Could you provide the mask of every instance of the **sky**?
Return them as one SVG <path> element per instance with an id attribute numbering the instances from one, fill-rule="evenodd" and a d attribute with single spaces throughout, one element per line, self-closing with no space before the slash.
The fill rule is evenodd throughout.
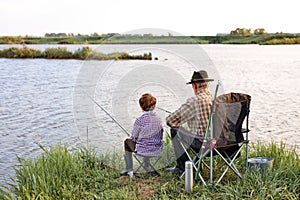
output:
<path id="1" fill-rule="evenodd" d="M 0 0 L 0 36 L 43 36 L 47 33 L 58 33 L 89 34 L 96 33 L 100 34 L 113 33 L 124 33 L 131 32 L 138 29 L 161 29 L 173 31 L 185 36 L 198 35 L 215 35 L 218 33 L 229 33 L 237 28 L 249 28 L 254 31 L 257 28 L 263 28 L 269 33 L 283 32 L 286 33 L 299 33 L 300 29 L 299 25 L 300 13 L 298 10 L 298 0 L 254 0 L 250 1 L 234 0 L 158 0 L 78 0 Z"/>

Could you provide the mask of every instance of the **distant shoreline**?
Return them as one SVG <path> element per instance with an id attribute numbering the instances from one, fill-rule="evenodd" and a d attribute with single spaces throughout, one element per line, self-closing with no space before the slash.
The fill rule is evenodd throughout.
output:
<path id="1" fill-rule="evenodd" d="M 248 44 L 271 45 L 298 44 L 300 44 L 300 34 L 277 33 L 275 34 L 249 35 L 245 36 L 239 35 L 233 35 L 205 36 L 163 36 L 141 35 L 112 35 L 90 36 L 62 36 L 40 37 L 34 37 L 28 36 L 24 37 L 20 36 L 16 37 L 10 36 L 4 36 L 0 37 L 0 44 L 43 44 Z"/>

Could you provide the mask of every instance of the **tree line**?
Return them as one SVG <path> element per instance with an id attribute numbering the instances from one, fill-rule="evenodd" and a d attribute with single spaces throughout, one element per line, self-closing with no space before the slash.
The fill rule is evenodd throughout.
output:
<path id="1" fill-rule="evenodd" d="M 249 28 L 237 28 L 234 30 L 230 31 L 230 35 L 248 36 L 259 35 L 257 36 L 261 35 L 263 35 L 270 34 L 264 29 L 266 28 L 257 28 L 253 30 L 252 30 Z M 276 32 L 275 35 L 281 35 L 286 34 L 281 32 Z M 298 35 L 300 34 L 296 34 L 294 35 Z"/>

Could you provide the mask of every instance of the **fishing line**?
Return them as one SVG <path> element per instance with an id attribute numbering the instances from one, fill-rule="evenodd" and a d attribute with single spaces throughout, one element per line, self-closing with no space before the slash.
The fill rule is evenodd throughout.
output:
<path id="1" fill-rule="evenodd" d="M 130 136 L 130 135 L 126 129 L 122 127 L 120 123 L 115 119 L 114 119 L 112 115 L 107 111 L 98 103 L 89 95 L 85 92 L 86 95 L 100 108 L 101 108 L 101 110 L 105 112 L 113 121 L 114 122 L 126 133 L 129 138 Z M 138 159 L 137 155 L 133 153 L 133 157 L 138 161 L 141 166 L 142 164 L 142 162 Z"/>
<path id="2" fill-rule="evenodd" d="M 126 129 L 115 119 L 114 118 L 111 114 L 107 111 L 97 102 L 89 95 L 85 92 L 85 93 L 98 107 L 110 117 L 113 121 L 114 122 L 126 133 L 129 138 L 130 136 L 130 135 Z"/>

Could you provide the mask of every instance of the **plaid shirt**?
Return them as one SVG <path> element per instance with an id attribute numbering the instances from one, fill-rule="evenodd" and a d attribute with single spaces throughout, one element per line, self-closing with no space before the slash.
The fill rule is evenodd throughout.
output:
<path id="1" fill-rule="evenodd" d="M 172 127 L 179 127 L 185 123 L 187 122 L 189 129 L 190 132 L 201 136 L 204 136 L 206 131 L 207 124 L 208 124 L 211 107 L 212 102 L 212 98 L 210 92 L 206 89 L 201 89 L 198 94 L 193 97 L 189 98 L 181 107 L 167 117 L 166 120 L 167 124 Z"/>
<path id="2" fill-rule="evenodd" d="M 131 138 L 135 143 L 136 141 L 136 145 L 135 149 L 137 153 L 146 156 L 159 156 L 163 148 L 162 142 L 163 134 L 163 129 L 161 119 L 152 111 L 146 111 L 138 118 L 135 121 L 132 133 Z"/>

